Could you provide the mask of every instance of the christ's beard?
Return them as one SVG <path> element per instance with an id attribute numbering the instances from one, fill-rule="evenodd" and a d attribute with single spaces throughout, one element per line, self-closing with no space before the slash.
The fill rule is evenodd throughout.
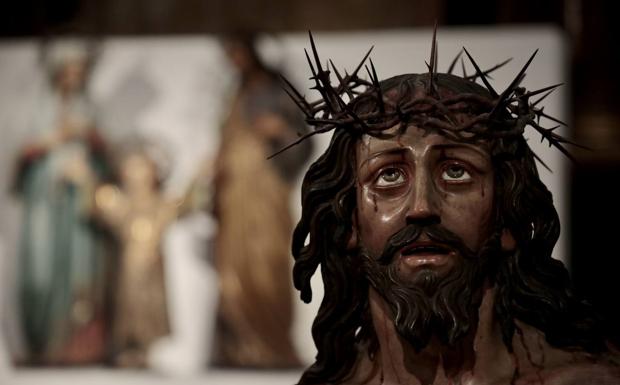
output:
<path id="1" fill-rule="evenodd" d="M 478 255 L 467 248 L 458 236 L 439 225 L 424 226 L 408 225 L 389 239 L 381 256 L 372 256 L 362 251 L 366 274 L 371 285 L 384 299 L 393 313 L 395 326 L 400 335 L 418 351 L 426 347 L 432 336 L 437 337 L 442 344 L 451 345 L 467 334 L 477 322 L 477 310 L 480 304 L 483 284 L 486 275 L 489 246 L 481 249 L 486 251 Z M 399 273 L 398 251 L 404 246 L 417 240 L 423 234 L 434 241 L 447 245 L 455 251 L 455 262 L 450 271 L 441 275 L 431 268 L 422 268 L 412 277 L 402 277 Z"/>

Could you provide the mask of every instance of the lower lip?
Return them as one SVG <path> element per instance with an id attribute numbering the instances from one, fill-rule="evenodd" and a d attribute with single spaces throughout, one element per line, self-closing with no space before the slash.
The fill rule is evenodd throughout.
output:
<path id="1" fill-rule="evenodd" d="M 420 253 L 418 254 L 404 255 L 401 257 L 406 265 L 411 268 L 416 268 L 422 266 L 441 266 L 447 263 L 449 259 L 449 254 L 428 254 Z"/>

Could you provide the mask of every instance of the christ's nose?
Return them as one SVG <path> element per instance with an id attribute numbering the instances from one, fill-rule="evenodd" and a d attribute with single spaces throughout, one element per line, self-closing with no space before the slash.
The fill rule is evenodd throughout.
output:
<path id="1" fill-rule="evenodd" d="M 441 222 L 437 192 L 432 182 L 432 178 L 429 172 L 425 171 L 416 172 L 413 188 L 410 193 L 410 205 L 406 215 L 406 223 L 424 225 L 438 224 Z"/>

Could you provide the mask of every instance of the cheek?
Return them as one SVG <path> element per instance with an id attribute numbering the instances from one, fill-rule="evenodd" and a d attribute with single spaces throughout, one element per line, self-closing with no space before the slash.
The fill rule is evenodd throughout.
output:
<path id="1" fill-rule="evenodd" d="M 473 193 L 462 196 L 452 197 L 446 200 L 442 217 L 442 223 L 445 227 L 461 237 L 465 244 L 472 250 L 478 250 L 490 234 L 491 230 L 492 196 L 485 193 L 484 197 L 477 193 Z"/>
<path id="2" fill-rule="evenodd" d="M 405 218 L 407 209 L 405 199 L 400 199 L 384 200 L 378 199 L 377 195 L 366 188 L 362 187 L 358 189 L 357 202 L 357 220 L 358 224 L 357 229 L 359 234 L 361 246 L 365 247 L 374 255 L 381 253 L 387 240 L 395 233 L 401 229 L 406 223 Z"/>

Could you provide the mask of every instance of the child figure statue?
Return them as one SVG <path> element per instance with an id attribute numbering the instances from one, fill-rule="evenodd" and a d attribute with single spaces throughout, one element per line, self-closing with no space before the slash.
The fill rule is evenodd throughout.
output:
<path id="1" fill-rule="evenodd" d="M 106 185 L 98 187 L 95 193 L 95 215 L 108 225 L 117 236 L 120 246 L 115 286 L 114 303 L 114 314 L 112 318 L 112 328 L 113 360 L 116 365 L 127 367 L 146 367 L 147 352 L 152 343 L 169 332 L 162 254 L 160 248 L 164 231 L 175 218 L 178 211 L 178 202 L 163 197 L 159 189 L 160 183 L 158 168 L 154 160 L 143 149 L 128 152 L 120 162 L 120 186 Z"/>

